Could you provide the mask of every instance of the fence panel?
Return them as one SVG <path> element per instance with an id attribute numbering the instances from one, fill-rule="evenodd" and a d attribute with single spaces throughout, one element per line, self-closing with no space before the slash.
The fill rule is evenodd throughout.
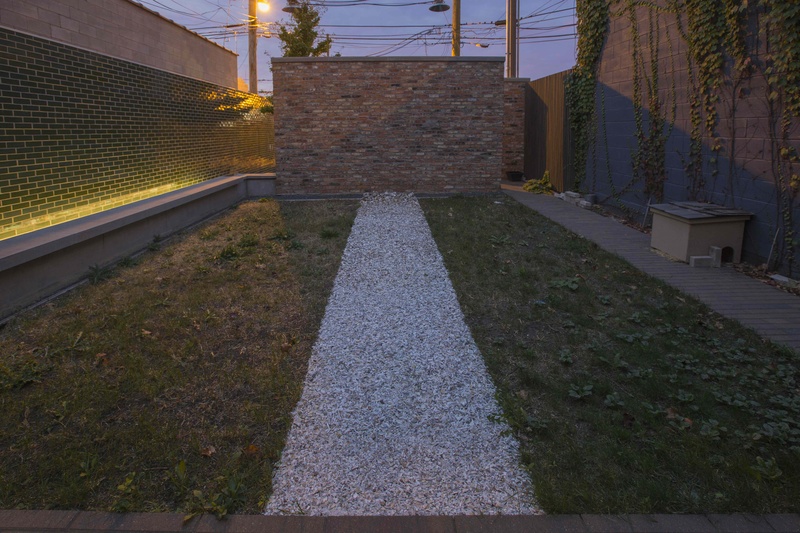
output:
<path id="1" fill-rule="evenodd" d="M 574 176 L 572 160 L 572 141 L 568 124 L 564 88 L 565 78 L 571 72 L 567 70 L 530 82 L 526 97 L 525 154 L 524 166 L 527 179 L 540 179 L 545 171 L 549 171 L 551 183 L 558 192 L 572 189 L 574 185 Z"/>

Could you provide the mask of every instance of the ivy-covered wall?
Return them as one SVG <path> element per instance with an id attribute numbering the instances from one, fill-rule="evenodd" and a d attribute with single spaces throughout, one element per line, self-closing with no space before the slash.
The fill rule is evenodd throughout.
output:
<path id="1" fill-rule="evenodd" d="M 583 156 L 581 190 L 596 192 L 602 202 L 640 217 L 648 203 L 688 200 L 706 201 L 747 210 L 755 215 L 746 230 L 742 259 L 757 264 L 769 261 L 770 267 L 797 276 L 800 272 L 800 162 L 800 34 L 794 26 L 800 18 L 800 4 L 783 0 L 658 0 L 649 3 L 635 0 L 578 0 L 578 10 L 581 14 L 578 73 L 568 91 L 574 133 L 584 134 L 575 156 Z"/>

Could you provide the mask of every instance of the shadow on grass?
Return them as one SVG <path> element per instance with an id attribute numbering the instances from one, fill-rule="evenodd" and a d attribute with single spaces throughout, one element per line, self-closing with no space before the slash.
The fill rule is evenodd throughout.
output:
<path id="1" fill-rule="evenodd" d="M 112 272 L 36 310 L 17 317 L 0 332 L 0 508 L 207 512 L 223 515 L 229 512 L 260 513 L 270 492 L 273 465 L 279 457 L 291 420 L 290 414 L 300 394 L 307 363 L 357 207 L 355 202 L 285 203 L 264 201 L 244 203 L 205 225 L 120 265 Z"/>
<path id="2" fill-rule="evenodd" d="M 421 203 L 451 277 L 470 328 L 486 360 L 507 417 L 521 443 L 523 464 L 530 470 L 540 503 L 549 513 L 608 513 L 797 512 L 800 508 L 800 365 L 797 354 L 776 346 L 626 263 L 504 196 L 488 198 L 425 200 Z"/>

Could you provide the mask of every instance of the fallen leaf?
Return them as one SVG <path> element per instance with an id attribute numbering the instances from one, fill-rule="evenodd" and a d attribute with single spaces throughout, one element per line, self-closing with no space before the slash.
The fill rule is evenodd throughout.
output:
<path id="1" fill-rule="evenodd" d="M 244 448 L 244 454 L 249 456 L 253 456 L 258 454 L 260 452 L 260 448 L 253 444 L 251 444 Z"/>
<path id="2" fill-rule="evenodd" d="M 628 429 L 629 429 L 633 427 L 635 421 L 635 417 L 626 411 L 623 415 L 622 426 Z"/>
<path id="3" fill-rule="evenodd" d="M 291 348 L 291 344 L 287 342 L 284 342 L 281 346 L 281 350 L 284 352 L 288 352 Z"/>
<path id="4" fill-rule="evenodd" d="M 674 419 L 679 417 L 678 411 L 673 407 L 670 407 L 665 410 L 668 419 Z"/>
<path id="5" fill-rule="evenodd" d="M 529 399 L 528 398 L 528 392 L 525 390 L 520 390 L 517 392 L 517 396 L 522 399 L 525 400 Z"/>
<path id="6" fill-rule="evenodd" d="M 148 336 L 152 335 L 152 332 L 148 330 L 144 329 L 142 329 L 141 332 L 142 336 Z"/>
<path id="7" fill-rule="evenodd" d="M 216 453 L 216 450 L 214 446 L 209 446 L 200 451 L 200 454 L 206 457 L 210 457 Z"/>
<path id="8" fill-rule="evenodd" d="M 107 365 L 108 363 L 108 358 L 106 353 L 98 353 L 94 356 L 96 357 L 95 362 L 96 365 Z"/>

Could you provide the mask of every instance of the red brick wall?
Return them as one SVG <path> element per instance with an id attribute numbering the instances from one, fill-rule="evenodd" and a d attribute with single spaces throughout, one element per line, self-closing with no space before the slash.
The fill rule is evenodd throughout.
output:
<path id="1" fill-rule="evenodd" d="M 459 192 L 485 192 L 499 190 L 503 154 L 503 58 L 274 58 L 273 65 L 277 166 L 277 194 L 308 194 L 359 193 L 369 191 Z"/>
<path id="2" fill-rule="evenodd" d="M 508 171 L 524 171 L 525 113 L 525 92 L 530 79 L 517 78 L 519 79 L 506 79 L 504 83 L 504 119 L 503 142 L 503 177 Z"/>

